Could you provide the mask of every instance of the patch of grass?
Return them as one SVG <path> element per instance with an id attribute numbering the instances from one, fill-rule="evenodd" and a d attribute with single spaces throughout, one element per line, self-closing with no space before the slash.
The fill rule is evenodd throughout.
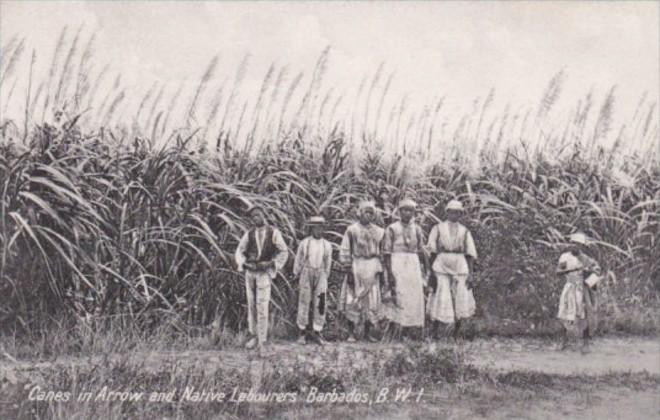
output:
<path id="1" fill-rule="evenodd" d="M 607 385 L 630 388 L 638 390 L 660 385 L 660 375 L 653 375 L 645 372 L 637 373 L 610 373 L 602 375 L 593 376 L 579 375 L 561 375 L 527 371 L 512 371 L 506 373 L 500 374 L 495 377 L 496 382 L 499 384 L 516 388 L 529 389 L 556 389 L 577 390 L 581 387 L 590 386 Z"/>
<path id="2" fill-rule="evenodd" d="M 372 360 L 362 365 L 353 365 L 350 353 L 348 361 L 331 360 L 323 365 L 287 360 L 254 360 L 242 368 L 230 368 L 223 364 L 199 365 L 175 360 L 154 365 L 134 361 L 129 355 L 65 368 L 53 366 L 35 370 L 15 371 L 9 376 L 7 370 L 0 371 L 0 400 L 11 403 L 0 404 L 0 417 L 5 418 L 106 418 L 110 419 L 155 417 L 168 418 L 248 418 L 261 417 L 276 418 L 294 413 L 311 418 L 316 411 L 334 413 L 350 408 L 354 413 L 378 413 L 390 407 L 406 405 L 390 400 L 374 410 L 367 404 L 351 402 L 332 404 L 306 401 L 311 391 L 336 395 L 364 394 L 374 398 L 383 387 L 392 390 L 412 387 L 416 390 L 423 389 L 425 404 L 441 404 L 447 399 L 475 401 L 477 411 L 487 401 L 501 405 L 519 398 L 546 398 L 549 393 L 579 391 L 611 386 L 642 390 L 660 387 L 660 376 L 643 373 L 610 374 L 597 376 L 555 375 L 524 371 L 515 371 L 499 374 L 477 369 L 465 363 L 459 349 L 426 350 L 411 344 L 385 357 L 382 353 L 371 355 Z M 58 391 L 69 394 L 67 401 L 34 401 L 40 391 Z M 142 398 L 135 401 L 109 400 L 107 391 L 117 392 L 118 396 L 142 393 Z M 174 394 L 170 401 L 147 401 L 152 391 Z M 240 393 L 249 396 L 250 392 L 271 398 L 265 402 L 240 401 Z M 87 391 L 95 396 L 89 402 L 84 399 Z"/>

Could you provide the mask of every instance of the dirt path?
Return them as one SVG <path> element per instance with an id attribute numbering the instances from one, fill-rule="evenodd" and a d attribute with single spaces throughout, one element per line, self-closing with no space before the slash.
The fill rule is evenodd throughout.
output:
<path id="1" fill-rule="evenodd" d="M 646 371 L 651 374 L 660 375 L 660 341 L 656 339 L 624 338 L 603 338 L 595 341 L 591 347 L 590 353 L 583 355 L 578 351 L 557 351 L 555 345 L 540 341 L 502 340 L 491 342 L 484 340 L 475 341 L 466 345 L 467 358 L 477 367 L 490 368 L 506 371 L 525 370 L 554 374 L 570 375 L 574 374 L 589 375 L 629 372 L 633 373 Z"/>
<path id="2" fill-rule="evenodd" d="M 457 344 L 444 342 L 422 344 L 423 348 L 433 351 L 454 347 L 464 356 L 465 360 L 476 367 L 504 371 L 531 371 L 551 374 L 570 375 L 598 375 L 610 373 L 631 373 L 646 372 L 660 376 L 660 340 L 644 338 L 600 338 L 592 344 L 590 353 L 585 355 L 576 350 L 557 351 L 555 343 L 541 340 L 525 339 L 482 339 Z M 0 371 L 29 371 L 57 367 L 68 367 L 78 365 L 93 365 L 128 358 L 131 363 L 138 365 L 149 371 L 158 371 L 165 364 L 172 364 L 181 368 L 198 367 L 211 371 L 218 369 L 241 369 L 252 366 L 257 362 L 266 364 L 270 362 L 282 365 L 304 364 L 319 367 L 337 367 L 351 365 L 356 368 L 370 366 L 375 357 L 382 361 L 408 347 L 402 343 L 330 343 L 322 349 L 313 344 L 301 346 L 294 343 L 281 341 L 272 343 L 265 358 L 258 358 L 255 353 L 236 348 L 217 350 L 159 351 L 146 351 L 127 354 L 93 355 L 81 357 L 60 357 L 53 361 L 10 361 L 6 359 L 0 361 Z"/>
<path id="3" fill-rule="evenodd" d="M 351 406 L 329 405 L 311 406 L 288 413 L 284 417 L 326 419 L 341 417 L 366 419 L 387 418 L 425 418 L 552 419 L 559 418 L 582 419 L 602 418 L 647 419 L 660 419 L 659 389 L 634 389 L 599 380 L 599 384 L 566 393 L 563 389 L 547 389 L 541 397 L 523 389 L 510 395 L 489 397 L 488 390 L 474 398 L 469 393 L 457 398 L 453 395 L 436 395 L 418 404 L 394 405 L 385 412 L 354 412 Z M 272 344 L 267 355 L 263 358 L 239 348 L 215 350 L 161 351 L 140 351 L 124 354 L 112 354 L 75 357 L 61 357 L 50 361 L 24 360 L 12 361 L 5 358 L 0 360 L 0 382 L 3 388 L 7 383 L 19 384 L 23 378 L 34 379 L 46 370 L 71 368 L 76 366 L 97 367 L 113 362 L 128 363 L 135 370 L 153 372 L 175 369 L 190 369 L 207 374 L 234 369 L 249 371 L 252 385 L 259 385 L 266 372 L 273 367 L 304 366 L 306 370 L 321 369 L 325 371 L 370 368 L 378 361 L 383 362 L 411 348 L 409 343 L 331 343 L 322 348 L 315 345 L 300 346 L 292 342 L 279 341 Z M 416 344 L 428 351 L 439 351 L 450 348 L 456 349 L 466 362 L 478 368 L 500 372 L 524 371 L 563 375 L 597 376 L 611 373 L 620 374 L 646 372 L 653 375 L 660 375 L 660 340 L 644 338 L 599 338 L 592 344 L 591 353 L 584 355 L 577 351 L 556 351 L 556 344 L 545 340 L 521 339 L 482 339 L 460 343 L 432 343 Z M 453 392 L 443 388 L 438 392 Z"/>
<path id="4" fill-rule="evenodd" d="M 604 419 L 645 420 L 660 419 L 660 401 L 657 389 L 639 391 L 608 386 L 593 390 L 588 390 L 583 392 L 562 394 L 556 392 L 552 395 L 542 399 L 536 398 L 525 401 L 511 399 L 503 403 L 488 401 L 473 401 L 465 399 L 452 399 L 440 404 L 422 404 L 400 407 L 387 413 L 385 418 L 402 420 L 431 418 L 452 419 L 524 420 L 554 420 L 559 419 L 582 420 Z M 383 413 L 368 415 L 363 420 L 377 420 L 383 418 Z M 330 419 L 334 416 L 330 412 L 327 417 L 315 415 L 316 419 Z"/>

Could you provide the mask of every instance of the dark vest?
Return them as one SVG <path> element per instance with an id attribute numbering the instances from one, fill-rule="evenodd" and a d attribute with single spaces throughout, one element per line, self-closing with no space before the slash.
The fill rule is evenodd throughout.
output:
<path id="1" fill-rule="evenodd" d="M 251 229 L 248 234 L 248 243 L 246 253 L 247 260 L 257 262 L 267 262 L 272 260 L 277 251 L 277 249 L 273 242 L 273 230 L 271 227 L 267 226 L 263 245 L 261 255 L 258 255 L 258 251 L 256 239 L 256 229 Z"/>

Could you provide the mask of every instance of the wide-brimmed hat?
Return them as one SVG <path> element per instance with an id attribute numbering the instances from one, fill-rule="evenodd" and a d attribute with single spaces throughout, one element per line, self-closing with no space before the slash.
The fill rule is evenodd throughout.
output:
<path id="1" fill-rule="evenodd" d="M 316 226 L 325 225 L 326 221 L 326 219 L 322 216 L 313 216 L 308 219 L 307 224 L 309 226 Z"/>
<path id="2" fill-rule="evenodd" d="M 452 200 L 450 201 L 449 201 L 445 208 L 445 210 L 450 211 L 448 210 L 459 211 L 464 211 L 464 208 L 462 202 L 457 200 Z"/>
<path id="3" fill-rule="evenodd" d="M 587 235 L 581 232 L 577 232 L 572 234 L 569 236 L 569 241 L 573 243 L 584 245 L 587 245 L 589 241 Z"/>
<path id="4" fill-rule="evenodd" d="M 416 209 L 417 205 L 416 202 L 411 199 L 407 198 L 402 200 L 401 200 L 398 205 L 398 209 L 407 208 L 414 209 L 412 210 Z"/>

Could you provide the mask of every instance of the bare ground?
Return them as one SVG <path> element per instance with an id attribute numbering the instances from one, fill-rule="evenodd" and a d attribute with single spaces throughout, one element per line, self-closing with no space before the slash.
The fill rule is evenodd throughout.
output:
<path id="1" fill-rule="evenodd" d="M 584 355 L 575 350 L 557 351 L 555 344 L 551 344 L 547 341 L 523 340 L 516 339 L 491 341 L 487 340 L 479 340 L 465 345 L 469 360 L 477 367 L 489 368 L 507 371 L 520 370 L 535 371 L 549 374 L 570 375 L 598 375 L 623 372 L 627 373 L 646 372 L 653 374 L 660 375 L 660 341 L 656 339 L 626 338 L 602 338 L 596 340 L 592 345 L 588 354 Z"/>
<path id="2" fill-rule="evenodd" d="M 290 342 L 279 341 L 272 344 L 264 358 L 236 347 L 219 350 L 177 351 L 145 351 L 128 354 L 93 355 L 81 357 L 60 357 L 54 360 L 11 360 L 4 358 L 0 362 L 0 382 L 11 383 L 27 376 L 38 375 L 41 370 L 82 365 L 94 366 L 116 360 L 125 360 L 141 369 L 157 372 L 167 365 L 177 369 L 200 368 L 207 372 L 230 369 L 249 370 L 253 385 L 259 384 L 262 376 L 272 366 L 303 366 L 307 369 L 339 370 L 348 367 L 362 368 L 373 366 L 374 361 L 385 360 L 410 347 L 403 343 L 330 343 L 324 347 L 311 344 L 303 346 Z M 660 389 L 634 389 L 608 383 L 578 391 L 565 392 L 558 390 L 548 391 L 540 399 L 530 393 L 528 398 L 519 396 L 505 401 L 480 397 L 472 399 L 467 396 L 428 394 L 419 404 L 396 405 L 384 412 L 380 411 L 359 414 L 358 418 L 438 418 L 552 419 L 556 418 L 587 419 L 597 418 L 648 419 L 660 418 Z M 577 351 L 557 351 L 556 344 L 546 340 L 524 339 L 481 339 L 456 343 L 446 342 L 418 344 L 430 351 L 455 347 L 467 363 L 479 369 L 495 373 L 528 372 L 568 376 L 598 376 L 612 374 L 646 373 L 660 376 L 660 341 L 654 339 L 638 338 L 599 338 L 593 343 L 590 353 L 585 355 Z M 338 406 L 312 407 L 295 411 L 295 417 L 332 418 L 346 410 L 345 418 L 355 418 L 357 413 Z"/>
<path id="3" fill-rule="evenodd" d="M 558 352 L 556 343 L 545 340 L 524 338 L 516 339 L 478 339 L 473 341 L 420 343 L 422 347 L 431 351 L 455 347 L 464 355 L 465 361 L 477 367 L 501 371 L 529 371 L 562 375 L 601 375 L 611 373 L 633 373 L 644 372 L 660 376 L 660 339 L 634 337 L 630 338 L 598 338 L 591 346 L 588 355 L 573 349 Z M 132 364 L 138 364 L 149 370 L 158 370 L 165 364 L 175 364 L 181 367 L 202 366 L 206 369 L 248 368 L 258 363 L 267 366 L 270 362 L 287 365 L 301 363 L 319 367 L 345 366 L 348 362 L 356 367 L 367 366 L 376 358 L 383 359 L 409 347 L 404 343 L 356 343 L 334 342 L 322 347 L 313 344 L 299 345 L 294 342 L 276 341 L 270 345 L 266 354 L 261 358 L 254 352 L 235 347 L 215 350 L 157 351 L 141 351 L 128 354 L 93 355 L 70 357 L 59 357 L 54 360 L 26 360 L 12 361 L 5 358 L 0 361 L 0 371 L 31 371 L 46 368 L 91 364 L 128 358 Z"/>

